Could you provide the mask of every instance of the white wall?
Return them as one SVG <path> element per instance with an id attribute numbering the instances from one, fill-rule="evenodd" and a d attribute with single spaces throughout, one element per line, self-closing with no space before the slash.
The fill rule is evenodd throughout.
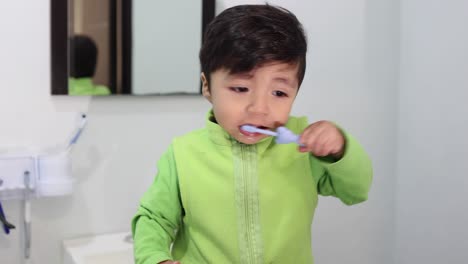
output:
<path id="1" fill-rule="evenodd" d="M 409 0 L 402 1 L 401 24 L 401 80 L 399 93 L 398 172 L 397 194 L 396 245 L 396 264 L 415 263 L 467 263 L 468 235 L 468 194 L 468 139 L 468 32 L 466 26 L 468 22 L 468 2 L 455 0 L 432 0 L 426 1 Z"/>
<path id="2" fill-rule="evenodd" d="M 49 6 L 47 0 L 35 1 L 17 1 L 4 2 L 0 9 L 1 57 L 0 119 L 3 123 L 0 138 L 0 148 L 31 145 L 46 146 L 66 138 L 72 128 L 72 112 L 83 111 L 88 112 L 89 124 L 74 151 L 74 168 L 77 184 L 74 194 L 68 197 L 39 199 L 32 203 L 32 257 L 36 263 L 59 264 L 61 251 L 60 241 L 67 238 L 128 230 L 139 199 L 153 179 L 156 162 L 174 136 L 203 125 L 205 113 L 210 106 L 201 98 L 193 97 L 120 97 L 102 98 L 50 96 Z M 336 121 L 357 137 L 368 150 L 374 162 L 375 178 L 369 201 L 358 206 L 346 207 L 335 199 L 321 198 L 313 230 L 314 253 L 317 263 L 392 263 L 394 207 L 394 175 L 397 60 L 398 7 L 393 0 L 353 1 L 340 0 L 318 1 L 283 1 L 270 2 L 286 6 L 298 15 L 309 35 L 310 49 L 307 75 L 293 110 L 294 114 L 307 115 L 313 120 L 328 119 Z M 21 263 L 21 233 L 17 230 L 9 236 L 0 235 L 1 263 Z M 11 222 L 19 225 L 21 220 L 21 203 L 17 201 L 5 201 L 3 205 Z M 238 3 L 242 1 L 218 1 L 219 9 Z"/>

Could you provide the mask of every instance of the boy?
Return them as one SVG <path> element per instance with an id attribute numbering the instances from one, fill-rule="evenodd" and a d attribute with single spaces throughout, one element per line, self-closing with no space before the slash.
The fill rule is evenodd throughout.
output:
<path id="1" fill-rule="evenodd" d="M 93 77 L 95 74 L 97 64 L 98 50 L 96 43 L 89 37 L 84 35 L 75 35 L 70 38 L 70 47 L 73 49 L 70 57 L 70 69 L 69 88 L 68 95 L 109 95 L 110 92 L 109 88 L 103 85 L 97 85 L 93 83 Z"/>
<path id="2" fill-rule="evenodd" d="M 318 194 L 336 196 L 348 205 L 366 201 L 372 177 L 371 164 L 364 150 L 351 136 L 326 120 L 308 125 L 305 118 L 290 117 L 289 113 L 305 73 L 307 44 L 301 25 L 295 16 L 287 10 L 267 5 L 245 5 L 226 9 L 208 26 L 200 54 L 202 69 L 202 92 L 212 105 L 204 128 L 176 138 L 158 163 L 158 174 L 153 184 L 142 199 L 138 212 L 132 222 L 136 263 L 181 263 L 185 264 L 220 263 L 313 263 L 311 248 L 311 225 Z M 241 128 L 246 124 L 272 130 L 284 125 L 300 136 L 300 147 L 294 144 L 276 144 L 272 138 L 261 134 L 247 132 Z"/>

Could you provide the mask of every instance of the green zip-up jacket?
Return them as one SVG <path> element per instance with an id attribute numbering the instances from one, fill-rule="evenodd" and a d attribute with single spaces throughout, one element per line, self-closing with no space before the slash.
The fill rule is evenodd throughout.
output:
<path id="1" fill-rule="evenodd" d="M 109 95 L 110 93 L 110 89 L 103 85 L 95 85 L 93 82 L 92 78 L 88 78 L 84 77 L 85 78 L 69 78 L 69 89 L 68 94 L 71 95 Z"/>
<path id="2" fill-rule="evenodd" d="M 298 152 L 296 144 L 277 144 L 269 137 L 253 145 L 242 144 L 231 138 L 221 127 L 211 120 L 212 116 L 207 121 L 207 127 L 176 138 L 158 163 L 158 173 L 154 182 L 142 198 L 138 211 L 132 221 L 135 264 L 155 264 L 165 260 L 179 260 L 183 264 L 199 264 L 210 263 L 223 264 L 236 263 L 249 264 L 272 263 L 313 263 L 311 244 L 311 225 L 319 194 L 336 196 L 348 206 L 367 200 L 372 178 L 371 163 L 366 153 L 356 140 L 343 131 L 346 141 L 344 156 L 338 161 L 334 162 L 316 158 L 308 153 Z M 291 117 L 286 126 L 299 135 L 308 124 L 306 118 Z"/>

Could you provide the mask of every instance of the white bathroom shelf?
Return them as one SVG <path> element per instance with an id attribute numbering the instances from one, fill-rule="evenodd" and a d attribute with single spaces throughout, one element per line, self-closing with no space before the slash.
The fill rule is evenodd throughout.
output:
<path id="1" fill-rule="evenodd" d="M 6 157 L 0 157 L 0 201 L 12 199 L 20 199 L 23 197 L 28 185 L 31 190 L 35 189 L 35 177 L 37 168 L 36 163 L 36 158 L 29 156 L 8 156 Z"/>
<path id="2" fill-rule="evenodd" d="M 47 196 L 67 195 L 71 193 L 73 188 L 73 181 L 71 163 L 70 150 L 65 150 L 59 153 L 38 155 L 16 155 L 0 156 L 0 201 L 15 199 L 22 199 L 26 193 L 32 198 Z"/>
<path id="3" fill-rule="evenodd" d="M 66 146 L 61 149 L 55 149 L 54 151 L 36 152 L 26 152 L 28 151 L 18 152 L 0 153 L 0 201 L 6 200 L 17 199 L 34 198 L 46 196 L 52 196 L 67 195 L 71 193 L 73 189 L 73 181 L 71 163 L 71 151 L 72 147 L 77 141 L 86 123 L 86 115 L 79 114 L 80 118 L 78 124 Z"/>

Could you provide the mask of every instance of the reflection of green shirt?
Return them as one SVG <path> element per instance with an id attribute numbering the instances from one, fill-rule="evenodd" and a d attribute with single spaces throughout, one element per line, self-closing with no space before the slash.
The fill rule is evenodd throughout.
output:
<path id="1" fill-rule="evenodd" d="M 91 78 L 69 78 L 69 95 L 108 95 L 110 94 L 110 90 L 105 86 L 101 85 L 95 85 L 92 80 Z"/>
<path id="2" fill-rule="evenodd" d="M 330 163 L 306 153 L 298 152 L 296 144 L 276 144 L 271 137 L 262 140 L 256 144 L 246 145 L 233 140 L 210 116 L 206 128 L 175 138 L 169 149 L 162 157 L 158 165 L 158 174 L 154 182 L 142 199 L 138 212 L 132 222 L 135 262 L 139 264 L 153 264 L 173 258 L 184 264 L 219 263 L 249 263 L 253 264 L 268 263 L 313 263 L 311 248 L 311 225 L 319 194 L 336 196 L 347 205 L 359 203 L 367 199 L 372 177 L 371 161 L 358 142 L 345 132 L 346 146 L 344 156 L 338 161 Z M 306 119 L 291 117 L 286 127 L 299 134 L 308 124 Z M 354 228 L 353 223 L 349 223 L 349 228 Z"/>

